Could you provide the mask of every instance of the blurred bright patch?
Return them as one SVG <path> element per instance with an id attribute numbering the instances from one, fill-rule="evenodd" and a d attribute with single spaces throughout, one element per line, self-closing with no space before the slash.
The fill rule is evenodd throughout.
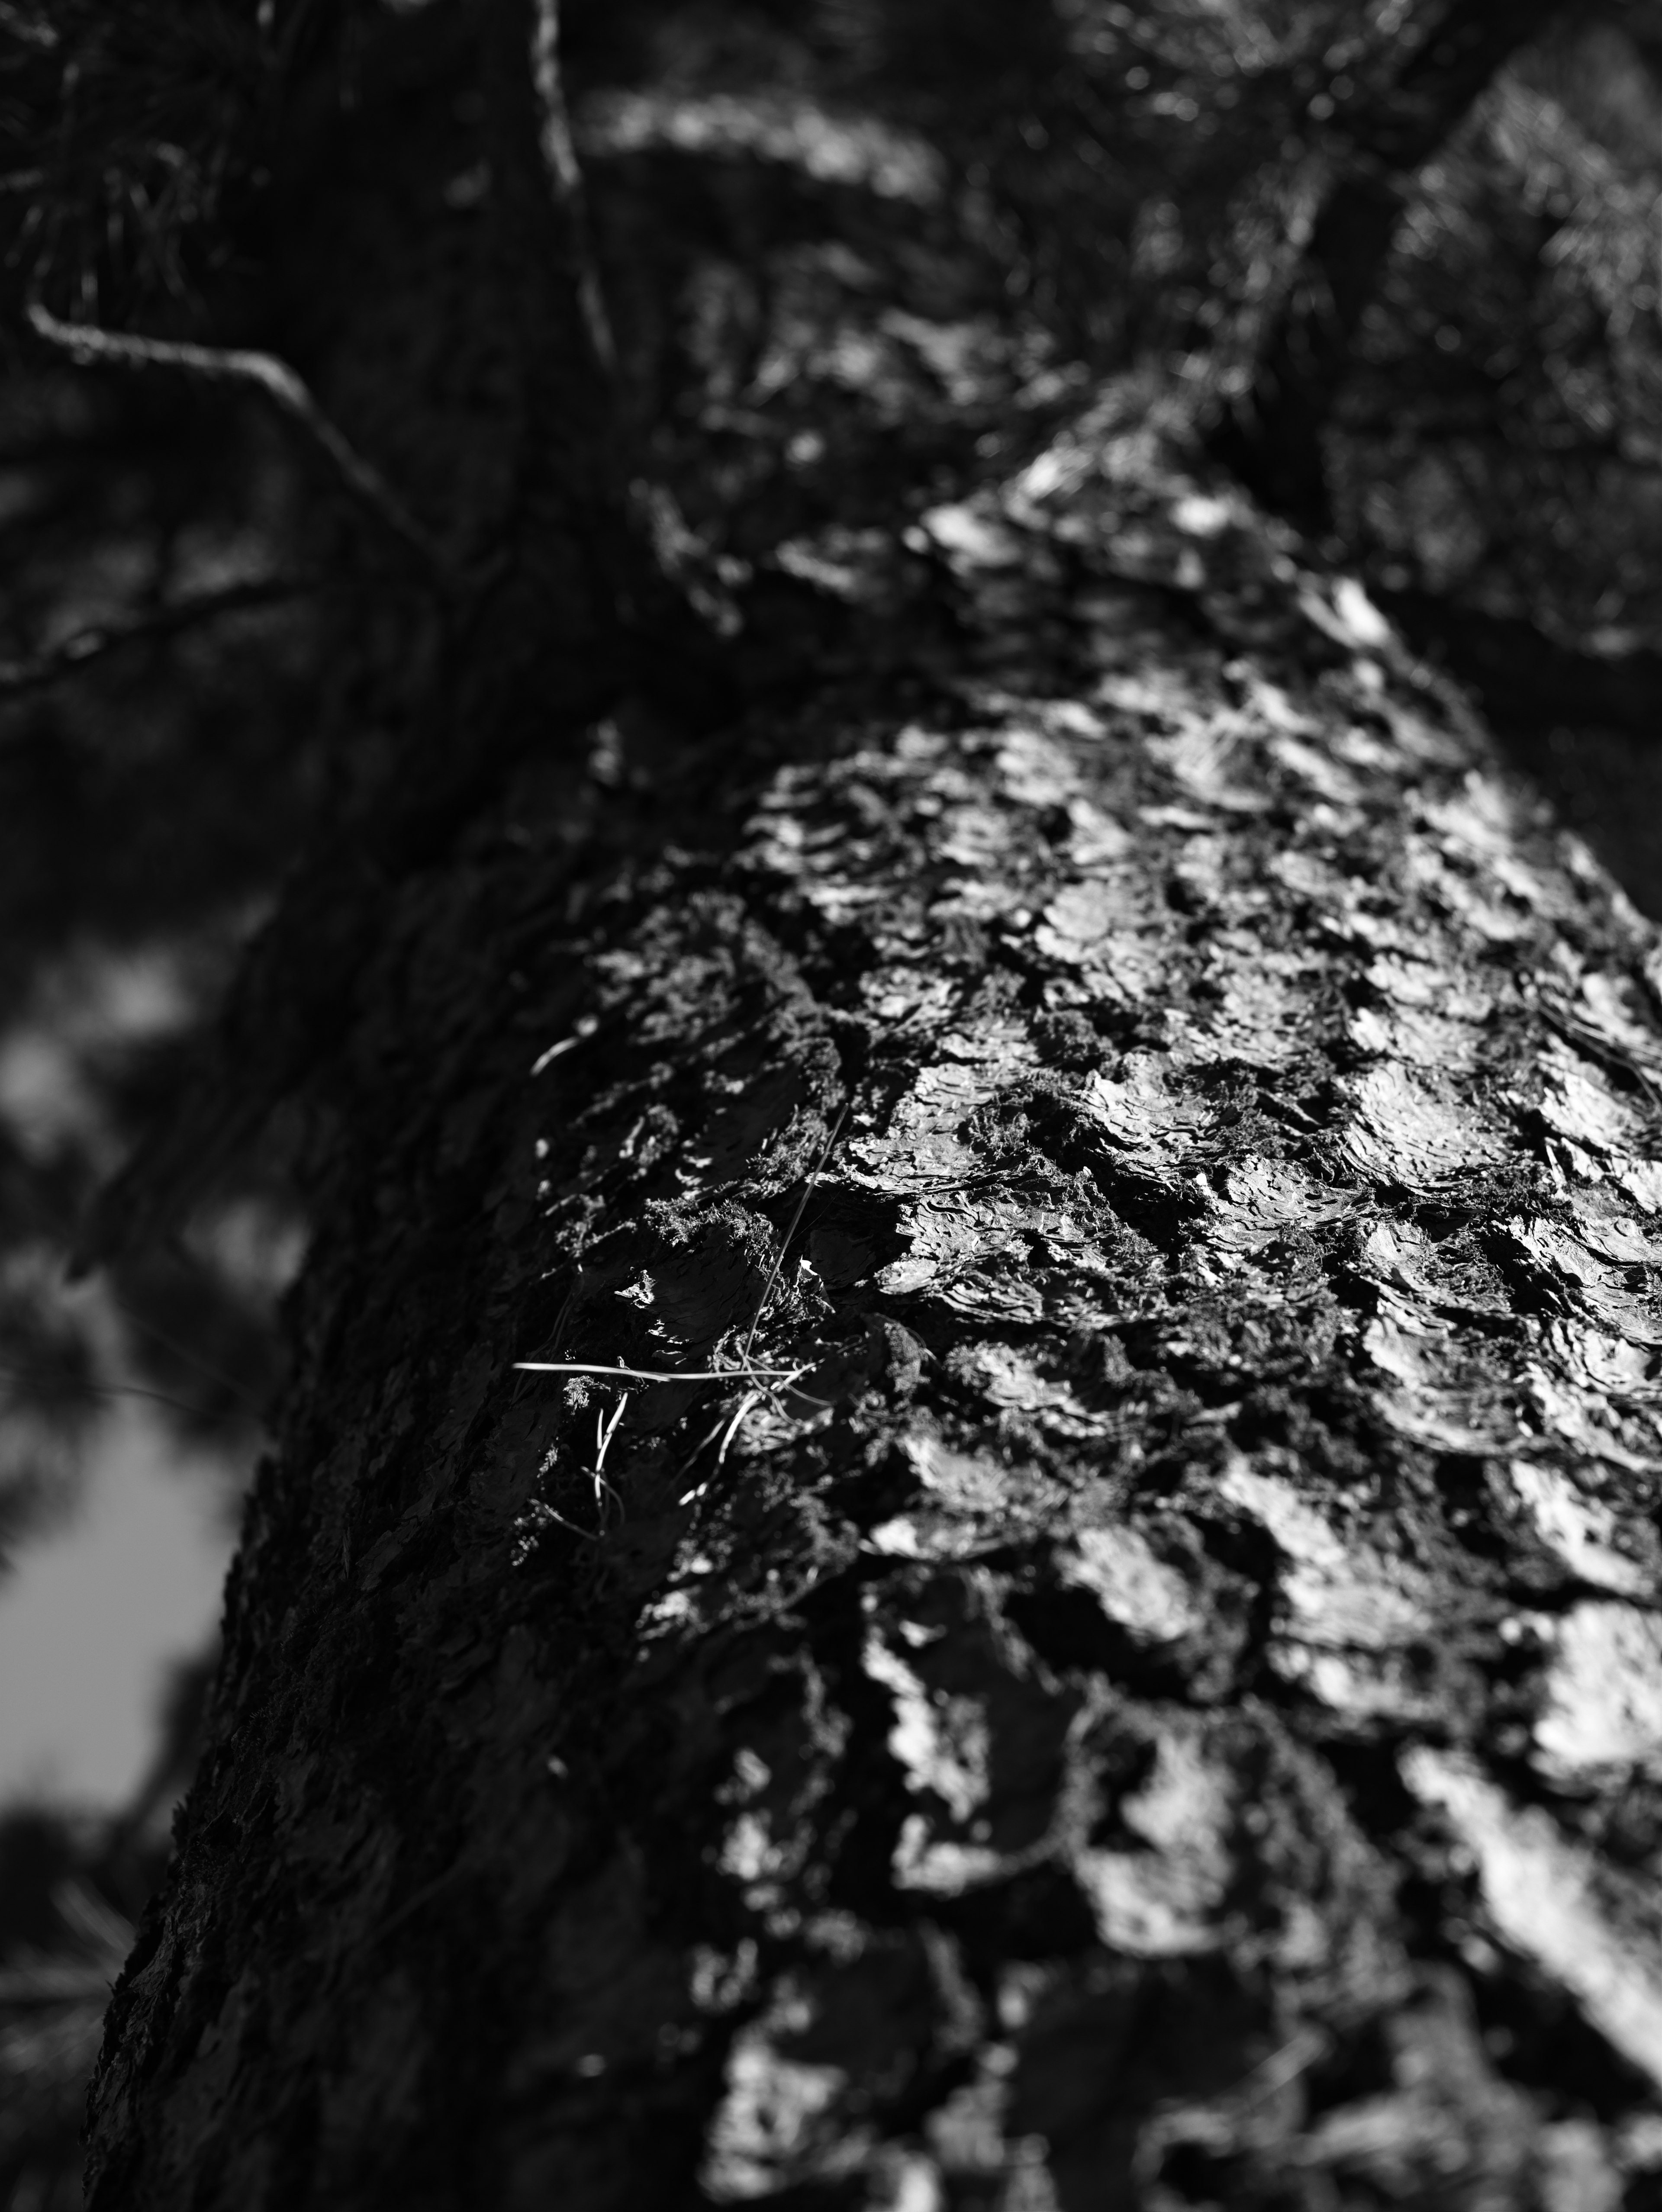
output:
<path id="1" fill-rule="evenodd" d="M 155 1753 L 157 1709 L 169 1662 L 197 1653 L 215 1629 L 231 1542 L 222 1461 L 216 1455 L 187 1454 L 156 1412 L 134 1399 L 103 1419 L 90 1441 L 84 1508 L 63 1531 L 26 1547 L 15 1572 L 0 1583 L 0 1808 L 27 1796 L 110 1813 L 133 1795 Z"/>

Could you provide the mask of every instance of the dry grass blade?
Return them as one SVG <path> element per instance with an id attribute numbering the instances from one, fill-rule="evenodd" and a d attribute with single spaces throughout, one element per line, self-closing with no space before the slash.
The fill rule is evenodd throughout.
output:
<path id="1" fill-rule="evenodd" d="M 746 1364 L 729 1369 L 712 1369 L 678 1372 L 636 1369 L 619 1364 L 612 1366 L 590 1363 L 522 1361 L 513 1364 L 521 1371 L 594 1376 L 605 1378 L 636 1380 L 654 1383 L 726 1382 L 790 1382 L 810 1371 L 808 1364 L 788 1368 L 765 1368 Z"/>
<path id="2" fill-rule="evenodd" d="M 786 1252 L 801 1219 L 813 1191 L 847 1119 L 850 1102 L 845 1101 L 823 1145 L 776 1253 L 746 1339 L 743 1358 L 748 1363 L 758 1328 L 764 1317 Z"/>

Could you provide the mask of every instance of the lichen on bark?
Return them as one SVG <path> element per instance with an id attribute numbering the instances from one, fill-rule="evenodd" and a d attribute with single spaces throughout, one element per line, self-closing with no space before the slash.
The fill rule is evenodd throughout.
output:
<path id="1" fill-rule="evenodd" d="M 298 1374 L 234 1571 L 212 1736 L 167 1889 L 117 1995 L 95 2099 L 93 2206 L 932 2207 L 1616 2204 L 1662 2168 L 1661 1644 L 1657 1636 L 1662 946 L 1579 846 L 1555 829 L 1365 600 L 1163 443 L 1132 394 L 1108 395 L 1002 484 L 827 551 L 874 607 L 946 606 L 926 680 L 849 684 L 710 741 L 656 793 L 521 778 L 450 861 L 409 881 L 359 1006 L 315 1179 L 321 1231 L 295 1313 Z M 648 1383 L 519 1371 L 519 1360 L 732 1376 Z"/>

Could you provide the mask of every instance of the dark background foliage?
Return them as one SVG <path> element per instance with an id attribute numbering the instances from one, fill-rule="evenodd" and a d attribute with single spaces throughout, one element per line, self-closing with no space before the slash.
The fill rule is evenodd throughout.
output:
<path id="1" fill-rule="evenodd" d="M 30 1539 L 73 1510 L 82 1455 L 133 1392 L 151 1393 L 186 1445 L 219 1451 L 229 1493 L 244 1480 L 281 1363 L 276 1308 L 304 1233 L 283 1171 L 289 1124 L 279 1115 L 171 1245 L 76 1285 L 64 1265 L 89 1196 L 166 1103 L 246 942 L 308 842 L 396 769 L 437 649 L 433 594 L 258 392 L 160 369 L 77 366 L 40 333 L 40 315 L 282 357 L 458 562 L 487 562 L 511 510 L 512 349 L 487 281 L 492 151 L 477 80 L 478 9 L 461 0 L 6 0 L 0 6 L 0 1554 L 27 1574 Z M 1392 88 L 1457 9 L 1440 0 L 569 0 L 563 32 L 569 94 L 629 416 L 660 552 L 730 653 L 746 700 L 790 696 L 835 672 L 859 534 L 1008 470 L 1094 386 L 1119 377 L 1190 419 L 1273 492 L 1262 374 L 1282 332 L 1322 307 L 1312 226 L 1360 162 Z M 1558 11 L 1456 112 L 1413 178 L 1319 434 L 1321 510 L 1298 517 L 1482 697 L 1520 763 L 1549 788 L 1645 908 L 1662 915 L 1662 6 L 1612 1 Z M 174 1684 L 141 1799 L 114 1823 L 33 1804 L 0 1819 L 0 2189 L 32 2207 L 78 2201 L 73 2136 L 105 1984 L 166 1851 L 166 1812 L 187 1775 L 206 1662 Z M 892 687 L 928 664 L 928 593 L 897 599 L 889 647 L 857 673 Z M 649 776 L 651 747 L 636 736 L 614 773 Z"/>

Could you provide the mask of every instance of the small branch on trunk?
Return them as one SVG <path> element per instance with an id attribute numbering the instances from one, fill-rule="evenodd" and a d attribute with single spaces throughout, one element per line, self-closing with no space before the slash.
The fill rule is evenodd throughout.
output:
<path id="1" fill-rule="evenodd" d="M 1446 142 L 1499 70 L 1559 12 L 1563 0 L 1448 0 L 1440 19 L 1384 95 L 1359 100 L 1332 130 L 1335 182 L 1326 197 L 1279 312 L 1261 344 L 1250 395 L 1214 437 L 1217 454 L 1269 503 L 1322 527 L 1330 520 L 1321 437 L 1346 378 L 1362 318 L 1378 290 L 1415 175 Z"/>
<path id="2" fill-rule="evenodd" d="M 672 702 L 677 720 L 708 724 L 734 710 L 732 686 L 721 652 L 657 546 L 619 397 L 615 350 L 604 306 L 560 74 L 558 0 L 489 0 L 484 61 L 499 285 L 514 328 L 523 409 L 515 512 L 498 605 L 511 658 L 514 636 L 539 636 L 545 660 L 575 651 L 590 670 L 612 659 L 624 688 L 659 695 Z"/>
<path id="3" fill-rule="evenodd" d="M 78 674 L 98 661 L 130 647 L 152 642 L 234 613 L 289 603 L 326 588 L 324 578 L 292 577 L 250 580 L 186 598 L 129 623 L 90 626 L 71 635 L 53 649 L 15 662 L 0 662 L 0 703 L 25 696 Z"/>
<path id="4" fill-rule="evenodd" d="M 581 185 L 561 88 L 556 0 L 492 0 L 486 31 L 485 83 L 490 127 L 496 243 L 504 301 L 515 325 L 523 408 L 513 556 L 516 567 L 559 579 L 564 588 L 545 601 L 590 635 L 625 618 L 636 547 L 628 526 L 625 490 L 630 473 L 623 458 L 614 353 L 591 251 Z"/>
<path id="5" fill-rule="evenodd" d="M 605 372 L 608 385 L 614 384 L 617 372 L 616 351 L 595 265 L 582 185 L 565 103 L 559 61 L 558 0 L 533 0 L 530 52 L 532 78 L 539 113 L 539 141 L 551 198 L 563 211 L 569 231 L 574 276 L 583 321 L 594 357 Z"/>
<path id="6" fill-rule="evenodd" d="M 251 349 L 224 349 L 109 331 L 91 325 L 65 322 L 36 301 L 27 308 L 27 319 L 34 333 L 82 366 L 175 373 L 200 384 L 249 389 L 259 392 L 307 438 L 356 502 L 417 560 L 431 581 L 447 596 L 457 585 L 448 558 L 436 538 L 418 522 L 374 466 L 358 453 L 319 406 L 301 377 L 275 356 Z"/>

